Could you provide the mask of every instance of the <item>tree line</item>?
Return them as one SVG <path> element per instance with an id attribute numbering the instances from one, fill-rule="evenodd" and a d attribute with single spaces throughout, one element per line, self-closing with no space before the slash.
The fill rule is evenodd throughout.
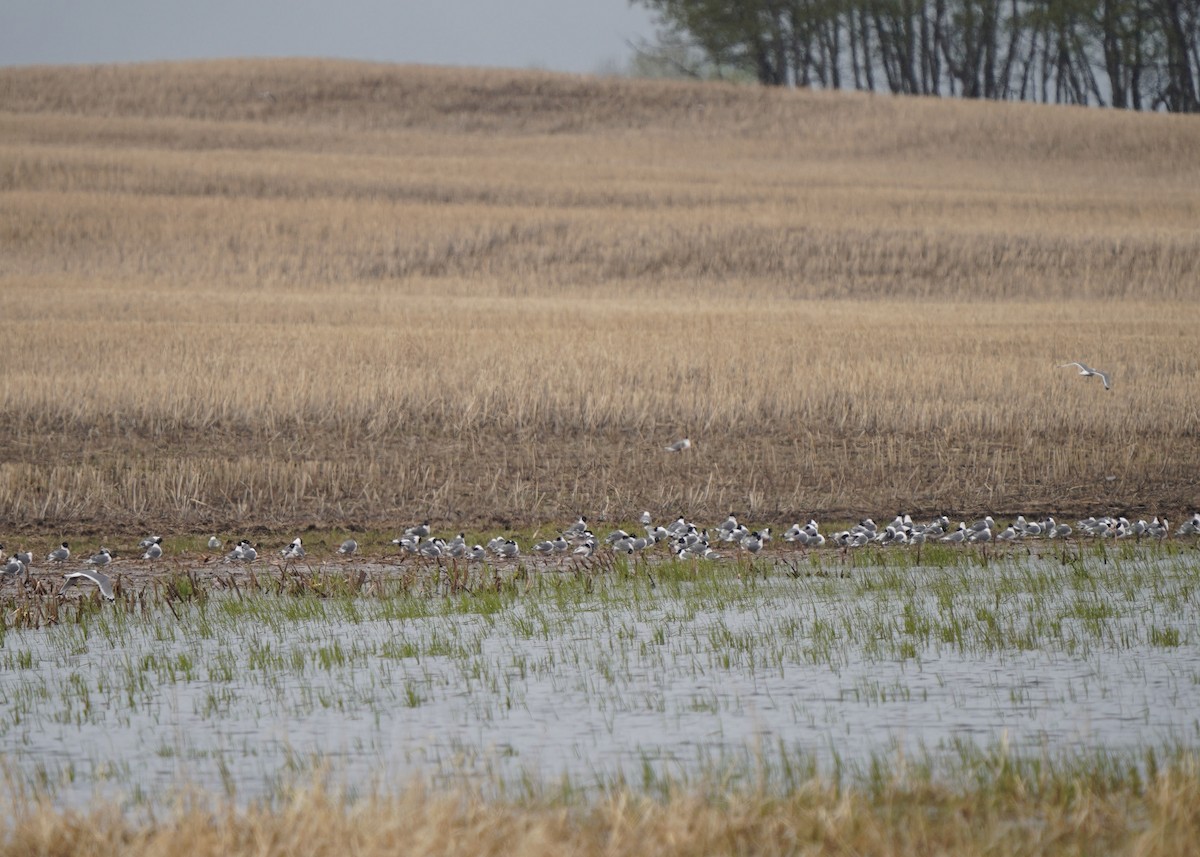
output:
<path id="1" fill-rule="evenodd" d="M 939 95 L 1200 113 L 1200 0 L 742 0 L 630 0 L 655 12 L 659 27 L 658 59 L 685 74 L 752 77 L 762 84 L 848 88 L 904 94 Z"/>

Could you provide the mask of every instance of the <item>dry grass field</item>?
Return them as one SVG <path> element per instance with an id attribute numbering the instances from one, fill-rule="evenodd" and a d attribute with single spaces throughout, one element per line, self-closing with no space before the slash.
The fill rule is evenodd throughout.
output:
<path id="1" fill-rule="evenodd" d="M 177 855 L 315 855 L 426 855 L 622 855 L 801 854 L 859 855 L 1128 854 L 1162 857 L 1193 854 L 1200 816 L 1194 811 L 1198 781 L 1192 758 L 1184 766 L 1173 766 L 1133 792 L 1113 788 L 1102 780 L 1037 778 L 1020 771 L 997 771 L 996 783 L 965 795 L 919 782 L 885 780 L 875 794 L 839 789 L 836 784 L 816 781 L 785 796 L 733 793 L 710 797 L 683 792 L 662 801 L 622 790 L 582 807 L 544 799 L 525 805 L 411 788 L 398 795 L 377 796 L 348 807 L 342 797 L 320 788 L 298 791 L 275 807 L 257 807 L 245 812 L 181 805 L 177 814 L 142 824 L 110 806 L 62 813 L 34 802 L 18 803 L 0 847 L 0 855 Z"/>
<path id="2" fill-rule="evenodd" d="M 782 521 L 812 514 L 1142 511 L 1178 514 L 1200 503 L 1200 125 L 1191 117 L 564 76 L 310 61 L 229 61 L 136 66 L 0 69 L 0 467 L 0 525 L 26 532 L 245 526 L 384 526 L 431 517 L 437 525 L 511 526 L 587 514 L 623 518 L 642 510 L 714 519 L 730 510 Z M 1113 391 L 1056 365 L 1081 359 L 1114 373 Z M 686 434 L 695 447 L 672 456 L 662 446 Z"/>

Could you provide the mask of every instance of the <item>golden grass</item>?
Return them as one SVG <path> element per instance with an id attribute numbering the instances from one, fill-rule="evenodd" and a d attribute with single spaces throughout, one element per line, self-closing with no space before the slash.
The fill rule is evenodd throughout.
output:
<path id="1" fill-rule="evenodd" d="M 433 793 L 413 786 L 394 796 L 374 796 L 349 805 L 321 787 L 296 791 L 272 807 L 210 809 L 186 805 L 151 821 L 138 821 L 104 803 L 85 811 L 60 811 L 44 803 L 23 801 L 0 817 L 0 855 L 222 855 L 381 855 L 386 854 L 573 855 L 850 854 L 900 855 L 1075 854 L 1187 855 L 1193 853 L 1200 826 L 1200 793 L 1195 770 L 1186 766 L 1163 771 L 1139 788 L 1111 787 L 1082 780 L 1048 785 L 1017 776 L 976 789 L 956 790 L 923 782 L 887 781 L 876 790 L 844 789 L 817 780 L 784 795 L 732 792 L 717 798 L 682 791 L 663 801 L 620 790 L 596 800 L 509 802 L 483 799 L 473 793 Z"/>
<path id="2" fill-rule="evenodd" d="M 149 520 L 186 528 L 234 523 L 382 523 L 428 516 L 449 523 L 522 523 L 578 513 L 723 515 L 730 507 L 765 516 L 889 510 L 1085 511 L 1099 506 L 1179 512 L 1196 502 L 1192 462 L 1200 460 L 1196 285 L 1200 279 L 1200 127 L 1186 117 L 498 72 L 293 61 L 0 70 L 0 318 L 4 318 L 0 520 L 22 529 Z M 1082 358 L 1116 373 L 1111 394 L 1055 364 Z M 688 455 L 664 457 L 660 446 L 687 433 L 697 444 Z"/>

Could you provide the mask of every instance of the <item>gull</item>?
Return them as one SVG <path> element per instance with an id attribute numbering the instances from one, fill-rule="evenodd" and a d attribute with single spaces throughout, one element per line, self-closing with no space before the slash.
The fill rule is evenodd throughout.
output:
<path id="1" fill-rule="evenodd" d="M 967 536 L 968 532 L 964 522 L 960 522 L 958 528 L 953 532 L 941 538 L 940 541 L 946 543 L 962 543 Z"/>
<path id="2" fill-rule="evenodd" d="M 27 568 L 25 563 L 14 554 L 8 559 L 6 564 L 0 569 L 0 573 L 9 576 L 14 576 L 24 573 L 27 578 L 28 576 Z"/>
<path id="3" fill-rule="evenodd" d="M 425 520 L 422 524 L 408 528 L 405 532 L 404 536 L 414 536 L 420 538 L 425 538 L 429 536 L 431 531 L 429 521 Z"/>
<path id="4" fill-rule="evenodd" d="M 898 530 L 894 525 L 889 524 L 885 527 L 884 531 L 876 536 L 875 540 L 884 545 L 897 544 L 903 544 L 907 541 L 902 530 Z"/>
<path id="5" fill-rule="evenodd" d="M 140 541 L 138 547 L 142 549 L 149 548 L 152 544 L 161 543 L 163 537 L 151 535 L 145 538 Z"/>
<path id="6" fill-rule="evenodd" d="M 670 534 L 667 529 L 661 526 L 656 526 L 646 525 L 646 531 L 648 536 L 656 543 L 670 539 Z"/>
<path id="7" fill-rule="evenodd" d="M 505 536 L 496 536 L 488 542 L 487 549 L 498 555 L 502 555 L 501 550 L 506 542 Z"/>
<path id="8" fill-rule="evenodd" d="M 543 555 L 553 553 L 554 551 L 554 542 L 547 540 L 545 541 L 541 541 L 535 544 L 532 549 L 535 552 Z"/>
<path id="9" fill-rule="evenodd" d="M 208 548 L 211 550 L 220 550 L 222 547 L 222 541 L 213 534 L 208 541 Z"/>
<path id="10" fill-rule="evenodd" d="M 575 548 L 572 554 L 582 558 L 588 558 L 594 554 L 597 544 L 594 538 L 590 538 L 581 545 Z"/>
<path id="11" fill-rule="evenodd" d="M 146 550 L 142 558 L 151 561 L 159 559 L 163 554 L 163 550 L 161 546 L 162 537 L 156 537 L 146 546 Z"/>
<path id="12" fill-rule="evenodd" d="M 86 560 L 86 564 L 101 568 L 107 566 L 111 561 L 111 552 L 107 547 L 102 547 L 98 553 Z"/>
<path id="13" fill-rule="evenodd" d="M 499 547 L 497 553 L 504 558 L 516 558 L 520 553 L 520 549 L 518 543 L 511 539 L 506 539 Z"/>
<path id="14" fill-rule="evenodd" d="M 357 541 L 351 538 L 344 541 L 338 549 L 336 553 L 346 556 L 350 556 L 356 553 L 358 549 L 358 545 Z"/>
<path id="15" fill-rule="evenodd" d="M 406 535 L 392 540 L 392 544 L 396 545 L 406 552 L 411 553 L 416 551 L 421 541 L 421 537 L 414 535 Z"/>
<path id="16" fill-rule="evenodd" d="M 28 550 L 22 551 L 18 550 L 13 556 L 21 562 L 27 568 L 32 565 L 33 560 L 32 551 Z"/>
<path id="17" fill-rule="evenodd" d="M 1056 524 L 1054 517 L 1048 517 L 1044 523 L 1043 529 L 1049 539 L 1063 538 L 1068 538 L 1072 533 L 1072 528 L 1066 524 Z"/>
<path id="18" fill-rule="evenodd" d="M 789 532 L 784 535 L 785 541 L 804 547 L 824 545 L 825 537 L 817 532 L 806 527 L 801 529 L 797 523 Z"/>
<path id="19" fill-rule="evenodd" d="M 690 448 L 691 442 L 689 438 L 683 438 L 665 447 L 665 451 L 674 453 L 681 452 Z"/>
<path id="20" fill-rule="evenodd" d="M 257 558 L 257 549 L 246 540 L 241 545 L 242 560 L 246 563 L 253 563 Z"/>
<path id="21" fill-rule="evenodd" d="M 64 563 L 69 559 L 71 553 L 67 542 L 64 541 L 61 545 L 50 553 L 47 558 L 49 562 Z"/>
<path id="22" fill-rule="evenodd" d="M 754 532 L 742 537 L 739 543 L 741 547 L 753 554 L 759 553 L 763 546 L 763 540 L 758 532 Z"/>
<path id="23" fill-rule="evenodd" d="M 297 537 L 286 547 L 280 551 L 281 556 L 286 560 L 299 559 L 304 557 L 306 553 L 302 546 L 300 537 Z"/>
<path id="24" fill-rule="evenodd" d="M 475 544 L 470 550 L 469 558 L 473 561 L 482 561 L 487 557 L 483 546 L 479 544 Z"/>
<path id="25" fill-rule="evenodd" d="M 631 555 L 634 551 L 634 537 L 627 535 L 611 543 L 613 552 L 619 552 Z"/>
<path id="26" fill-rule="evenodd" d="M 440 538 L 435 538 L 425 542 L 418 548 L 418 553 L 425 558 L 436 559 L 440 558 L 444 553 L 448 552 L 446 542 Z"/>
<path id="27" fill-rule="evenodd" d="M 1111 375 L 1104 371 L 1092 368 L 1081 362 L 1075 361 L 1063 364 L 1060 364 L 1058 368 L 1063 368 L 1071 366 L 1078 367 L 1080 375 L 1087 377 L 1095 376 L 1100 378 L 1106 390 L 1111 389 Z"/>
<path id="28" fill-rule="evenodd" d="M 102 572 L 85 569 L 84 570 L 68 573 L 64 575 L 65 582 L 60 591 L 60 596 L 64 594 L 68 588 L 78 583 L 82 580 L 87 580 L 97 585 L 103 597 L 111 602 L 115 600 L 110 578 Z"/>
<path id="29" fill-rule="evenodd" d="M 651 513 L 647 510 L 642 512 L 640 519 L 640 523 L 645 526 L 651 525 L 652 521 Z"/>
<path id="30" fill-rule="evenodd" d="M 587 518 L 581 515 L 579 519 L 565 530 L 563 531 L 563 535 L 569 538 L 581 534 L 588 529 Z"/>
<path id="31" fill-rule="evenodd" d="M 997 533 L 995 537 L 997 541 L 1012 542 L 1019 538 L 1023 534 L 1014 525 L 1010 525 L 1003 530 Z"/>

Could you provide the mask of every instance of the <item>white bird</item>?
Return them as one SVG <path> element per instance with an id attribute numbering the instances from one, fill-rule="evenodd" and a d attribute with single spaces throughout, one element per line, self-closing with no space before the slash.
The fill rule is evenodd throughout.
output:
<path id="1" fill-rule="evenodd" d="M 27 568 L 32 565 L 33 562 L 32 551 L 28 550 L 22 551 L 19 550 L 12 555 L 23 564 Z"/>
<path id="2" fill-rule="evenodd" d="M 287 546 L 280 551 L 281 556 L 286 560 L 301 559 L 307 554 L 301 544 L 301 538 L 297 537 Z"/>
<path id="3" fill-rule="evenodd" d="M 1074 361 L 1064 364 L 1060 364 L 1058 368 L 1065 368 L 1071 366 L 1077 367 L 1081 376 L 1089 377 L 1095 376 L 1100 378 L 1106 390 L 1111 389 L 1111 378 L 1110 374 L 1101 370 L 1094 369 L 1081 362 Z"/>
<path id="4" fill-rule="evenodd" d="M 430 523 L 427 519 L 424 522 L 416 526 L 408 528 L 405 532 L 405 536 L 414 536 L 420 538 L 425 538 L 429 536 L 431 531 Z"/>
<path id="5" fill-rule="evenodd" d="M 64 574 L 64 584 L 59 594 L 63 595 L 67 589 L 83 580 L 89 581 L 97 585 L 103 597 L 111 602 L 115 600 L 110 578 L 102 572 L 86 569 Z"/>
<path id="6" fill-rule="evenodd" d="M 14 554 L 8 559 L 6 564 L 0 569 L 0 573 L 9 576 L 15 576 L 23 573 L 27 575 L 26 564 Z"/>
<path id="7" fill-rule="evenodd" d="M 652 522 L 652 518 L 649 511 L 643 511 L 640 518 L 640 523 L 645 526 L 649 526 Z"/>
<path id="8" fill-rule="evenodd" d="M 690 448 L 691 442 L 689 438 L 683 438 L 665 447 L 665 451 L 674 453 L 681 452 Z"/>
<path id="9" fill-rule="evenodd" d="M 161 546 L 162 537 L 156 537 L 145 547 L 147 548 L 142 558 L 151 561 L 159 559 L 163 554 L 163 550 Z"/>
<path id="10" fill-rule="evenodd" d="M 967 536 L 968 532 L 964 522 L 960 522 L 957 530 L 941 538 L 940 541 L 946 543 L 962 543 Z"/>
<path id="11" fill-rule="evenodd" d="M 208 548 L 211 550 L 220 550 L 222 547 L 222 541 L 213 534 L 208 541 Z"/>
<path id="12" fill-rule="evenodd" d="M 163 537 L 155 536 L 148 536 L 140 541 L 138 547 L 144 549 L 149 548 L 152 544 L 161 543 Z"/>
<path id="13" fill-rule="evenodd" d="M 997 533 L 995 537 L 997 541 L 1010 542 L 1014 541 L 1020 537 L 1022 532 L 1017 529 L 1015 525 L 1010 525 L 1003 530 Z"/>
<path id="14" fill-rule="evenodd" d="M 435 559 L 439 558 L 448 552 L 446 542 L 440 538 L 435 538 L 421 544 L 418 549 L 418 553 L 425 558 Z"/>
<path id="15" fill-rule="evenodd" d="M 979 530 L 969 530 L 968 541 L 975 543 L 984 543 L 992 541 L 992 532 L 990 527 L 986 526 Z"/>
<path id="16" fill-rule="evenodd" d="M 483 561 L 486 557 L 485 549 L 479 544 L 475 544 L 470 550 L 470 559 L 473 561 Z"/>
<path id="17" fill-rule="evenodd" d="M 71 553 L 67 542 L 64 541 L 61 545 L 50 553 L 47 558 L 49 562 L 64 563 L 69 559 Z"/>
<path id="18" fill-rule="evenodd" d="M 392 540 L 392 544 L 396 545 L 408 553 L 413 553 L 417 551 L 421 542 L 421 537 L 414 535 L 405 535 Z"/>
<path id="19" fill-rule="evenodd" d="M 338 549 L 336 553 L 346 556 L 351 556 L 356 553 L 358 549 L 358 545 L 357 541 L 351 538 L 344 541 Z"/>
<path id="20" fill-rule="evenodd" d="M 243 541 L 241 548 L 241 559 L 246 563 L 253 563 L 257 558 L 257 549 L 247 541 Z"/>
<path id="21" fill-rule="evenodd" d="M 669 525 L 666 528 L 669 534 L 678 535 L 687 532 L 691 526 L 682 515 Z"/>
<path id="22" fill-rule="evenodd" d="M 107 547 L 102 547 L 99 552 L 86 560 L 86 564 L 101 568 L 107 566 L 111 561 L 111 552 Z"/>

